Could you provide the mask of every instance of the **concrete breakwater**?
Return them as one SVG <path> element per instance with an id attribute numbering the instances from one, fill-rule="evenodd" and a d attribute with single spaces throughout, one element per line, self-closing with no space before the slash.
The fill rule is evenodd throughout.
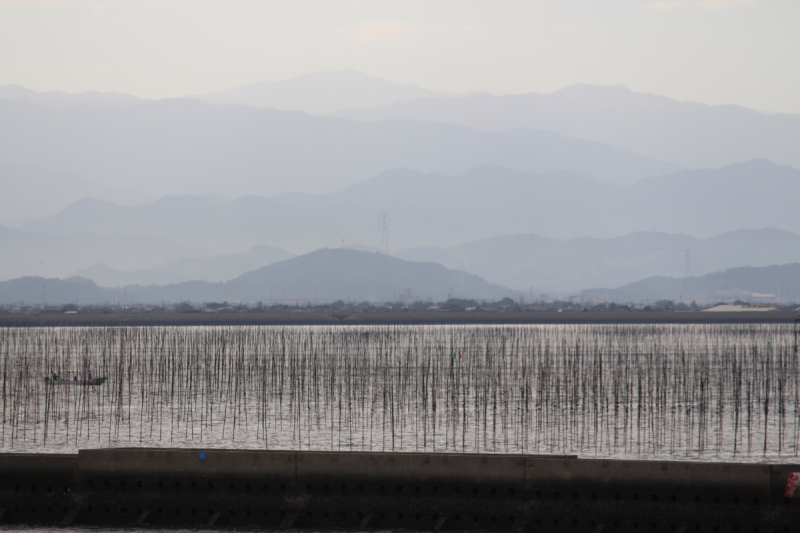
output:
<path id="1" fill-rule="evenodd" d="M 571 456 L 261 451 L 118 448 L 80 451 L 73 455 L 39 454 L 0 454 L 0 524 L 27 524 L 120 525 L 141 523 L 159 527 L 188 526 L 291 528 L 548 531 L 740 531 L 797 531 L 800 526 L 800 498 L 793 498 L 800 464 L 792 465 L 581 459 Z"/>

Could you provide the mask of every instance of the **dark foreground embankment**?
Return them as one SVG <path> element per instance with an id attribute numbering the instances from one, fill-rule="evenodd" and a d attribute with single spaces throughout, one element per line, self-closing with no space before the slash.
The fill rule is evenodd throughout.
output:
<path id="1" fill-rule="evenodd" d="M 644 311 L 621 311 L 509 312 L 477 312 L 473 311 L 455 312 L 379 312 L 332 313 L 300 310 L 296 312 L 268 313 L 249 312 L 245 313 L 84 313 L 0 314 L 0 327 L 102 327 L 125 326 L 247 326 L 270 325 L 460 325 L 581 324 L 685 324 L 792 323 L 800 316 L 797 311 L 716 312 Z"/>
<path id="2" fill-rule="evenodd" d="M 0 454 L 0 524 L 31 524 L 118 525 L 142 523 L 154 526 L 253 526 L 265 528 L 304 528 L 545 531 L 721 531 L 734 532 L 797 531 L 800 515 L 800 499 L 783 497 L 792 472 L 800 472 L 800 465 L 779 465 L 601 460 L 559 456 L 295 452 L 141 449 L 82 450 L 76 455 Z"/>

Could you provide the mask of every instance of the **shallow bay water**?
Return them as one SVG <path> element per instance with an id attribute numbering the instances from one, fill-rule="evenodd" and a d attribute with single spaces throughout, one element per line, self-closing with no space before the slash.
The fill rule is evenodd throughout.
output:
<path id="1" fill-rule="evenodd" d="M 794 460 L 800 451 L 800 385 L 792 325 L 743 324 L 739 325 L 655 325 L 231 327 L 11 328 L 0 329 L 0 368 L 2 372 L 0 451 L 67 453 L 83 448 L 144 446 L 159 447 L 548 454 L 573 454 L 583 457 L 720 461 L 779 462 Z M 44 378 L 87 376 L 108 378 L 101 386 L 55 385 Z"/>

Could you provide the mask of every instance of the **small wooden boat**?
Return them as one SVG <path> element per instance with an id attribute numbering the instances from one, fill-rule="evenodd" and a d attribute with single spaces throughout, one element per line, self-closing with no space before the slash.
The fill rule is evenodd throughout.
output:
<path id="1" fill-rule="evenodd" d="M 46 376 L 45 382 L 55 385 L 68 385 L 91 386 L 102 385 L 107 379 L 107 377 L 85 378 L 78 377 L 71 379 L 67 379 L 56 377 L 50 378 Z"/>

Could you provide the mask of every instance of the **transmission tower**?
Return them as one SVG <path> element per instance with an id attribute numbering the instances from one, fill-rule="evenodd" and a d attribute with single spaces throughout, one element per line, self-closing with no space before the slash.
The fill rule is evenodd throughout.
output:
<path id="1" fill-rule="evenodd" d="M 691 277 L 691 257 L 690 250 L 686 250 L 685 255 L 685 259 L 684 278 L 688 278 Z"/>
<path id="2" fill-rule="evenodd" d="M 390 255 L 389 242 L 389 224 L 390 220 L 387 212 L 381 212 L 379 216 L 379 223 L 381 239 L 380 242 L 380 251 L 388 256 Z"/>

